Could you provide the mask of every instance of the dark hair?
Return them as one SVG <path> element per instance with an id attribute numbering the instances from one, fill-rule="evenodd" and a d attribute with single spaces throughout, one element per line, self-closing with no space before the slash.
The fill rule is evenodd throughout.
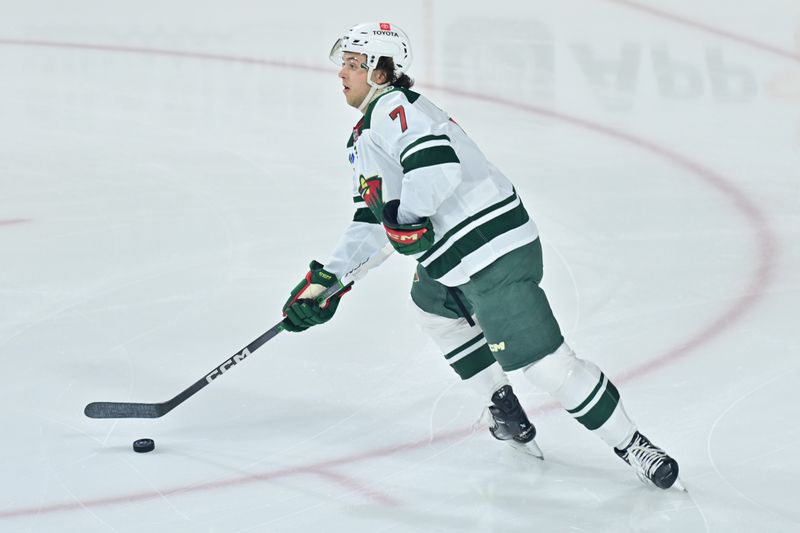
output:
<path id="1" fill-rule="evenodd" d="M 395 75 L 395 65 L 393 59 L 389 57 L 382 56 L 379 59 L 375 69 L 384 73 L 392 86 L 410 89 L 414 84 L 414 80 L 404 73 L 399 76 L 399 77 Z"/>

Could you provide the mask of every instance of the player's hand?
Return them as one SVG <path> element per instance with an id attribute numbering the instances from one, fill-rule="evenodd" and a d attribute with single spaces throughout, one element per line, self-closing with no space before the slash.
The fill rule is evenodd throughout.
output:
<path id="1" fill-rule="evenodd" d="M 408 224 L 400 224 L 397 220 L 397 213 L 400 204 L 399 200 L 391 200 L 385 204 L 382 213 L 383 224 L 390 242 L 397 251 L 405 255 L 413 255 L 424 251 L 432 246 L 434 239 L 434 233 L 433 226 L 429 218 L 425 217 L 416 222 Z"/>
<path id="2" fill-rule="evenodd" d="M 301 282 L 296 285 L 283 307 L 282 311 L 284 316 L 283 325 L 286 330 L 296 332 L 303 331 L 311 327 L 328 321 L 334 314 L 339 304 L 340 299 L 349 289 L 343 290 L 321 304 L 317 302 L 317 298 L 327 289 L 338 282 L 338 278 L 333 274 L 325 270 L 322 264 L 314 260 L 309 264 L 309 271 Z"/>

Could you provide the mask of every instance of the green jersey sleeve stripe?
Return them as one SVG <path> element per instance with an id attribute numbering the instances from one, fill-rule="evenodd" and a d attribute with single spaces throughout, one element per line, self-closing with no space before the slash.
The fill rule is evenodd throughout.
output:
<path id="1" fill-rule="evenodd" d="M 353 218 L 353 222 L 361 222 L 373 224 L 378 224 L 379 222 L 375 215 L 370 209 L 365 207 L 356 210 Z"/>
<path id="2" fill-rule="evenodd" d="M 441 145 L 423 149 L 416 152 L 409 156 L 402 162 L 403 172 L 407 174 L 412 171 L 420 168 L 449 163 L 461 163 L 452 147 L 447 145 Z"/>
<path id="3" fill-rule="evenodd" d="M 421 144 L 425 142 L 431 141 L 442 140 L 451 141 L 447 135 L 430 135 L 422 137 L 408 145 L 401 153 L 399 158 L 401 162 L 408 151 Z"/>
<path id="4" fill-rule="evenodd" d="M 460 231 L 468 225 L 488 214 L 493 211 L 498 210 L 517 200 L 517 195 L 515 191 L 512 195 L 501 201 L 486 208 L 467 218 L 452 228 L 446 233 L 427 251 L 417 260 L 420 262 L 424 261 L 428 258 L 440 248 L 447 243 L 452 236 Z"/>
<path id="5" fill-rule="evenodd" d="M 529 215 L 521 203 L 514 208 L 474 228 L 457 240 L 442 254 L 425 266 L 426 271 L 433 279 L 439 279 L 459 264 L 463 258 L 498 236 L 525 224 L 529 219 Z"/>

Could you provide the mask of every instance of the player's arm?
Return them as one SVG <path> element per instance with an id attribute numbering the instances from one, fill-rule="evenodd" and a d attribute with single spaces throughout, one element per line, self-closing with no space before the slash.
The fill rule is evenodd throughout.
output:
<path id="1" fill-rule="evenodd" d="M 330 271 L 341 277 L 376 254 L 387 242 L 382 226 L 367 207 L 356 209 L 353 221 L 347 227 L 340 237 L 330 256 L 329 260 L 326 266 Z M 359 274 L 359 280 L 368 271 L 363 269 Z"/>
<path id="2" fill-rule="evenodd" d="M 433 226 L 429 218 L 437 212 L 440 205 L 449 197 L 462 181 L 462 171 L 460 161 L 442 124 L 443 118 L 438 119 L 419 110 L 401 95 L 391 99 L 384 97 L 373 110 L 372 127 L 381 142 L 401 166 L 404 176 L 400 198 L 389 202 L 384 207 L 382 219 L 389 239 L 399 252 L 410 255 L 419 253 L 432 246 L 434 238 Z"/>
<path id="3" fill-rule="evenodd" d="M 302 280 L 294 287 L 283 307 L 284 326 L 287 330 L 298 332 L 329 321 L 337 310 L 340 300 L 346 291 L 340 293 L 320 305 L 315 299 L 324 291 L 357 266 L 362 265 L 356 279 L 361 279 L 369 269 L 362 267 L 370 258 L 375 256 L 386 243 L 386 236 L 377 220 L 359 197 L 355 197 L 356 208 L 353 220 L 342 234 L 328 262 L 324 265 L 315 260 L 310 263 L 309 270 Z"/>

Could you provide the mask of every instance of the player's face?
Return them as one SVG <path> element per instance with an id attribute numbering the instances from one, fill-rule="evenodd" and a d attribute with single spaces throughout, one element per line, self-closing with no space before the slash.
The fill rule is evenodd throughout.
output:
<path id="1" fill-rule="evenodd" d="M 367 79 L 368 70 L 360 66 L 366 62 L 366 56 L 363 54 L 357 54 L 349 52 L 344 52 L 342 60 L 342 67 L 338 73 L 343 85 L 343 90 L 346 100 L 349 105 L 357 108 L 363 101 L 370 89 Z"/>

